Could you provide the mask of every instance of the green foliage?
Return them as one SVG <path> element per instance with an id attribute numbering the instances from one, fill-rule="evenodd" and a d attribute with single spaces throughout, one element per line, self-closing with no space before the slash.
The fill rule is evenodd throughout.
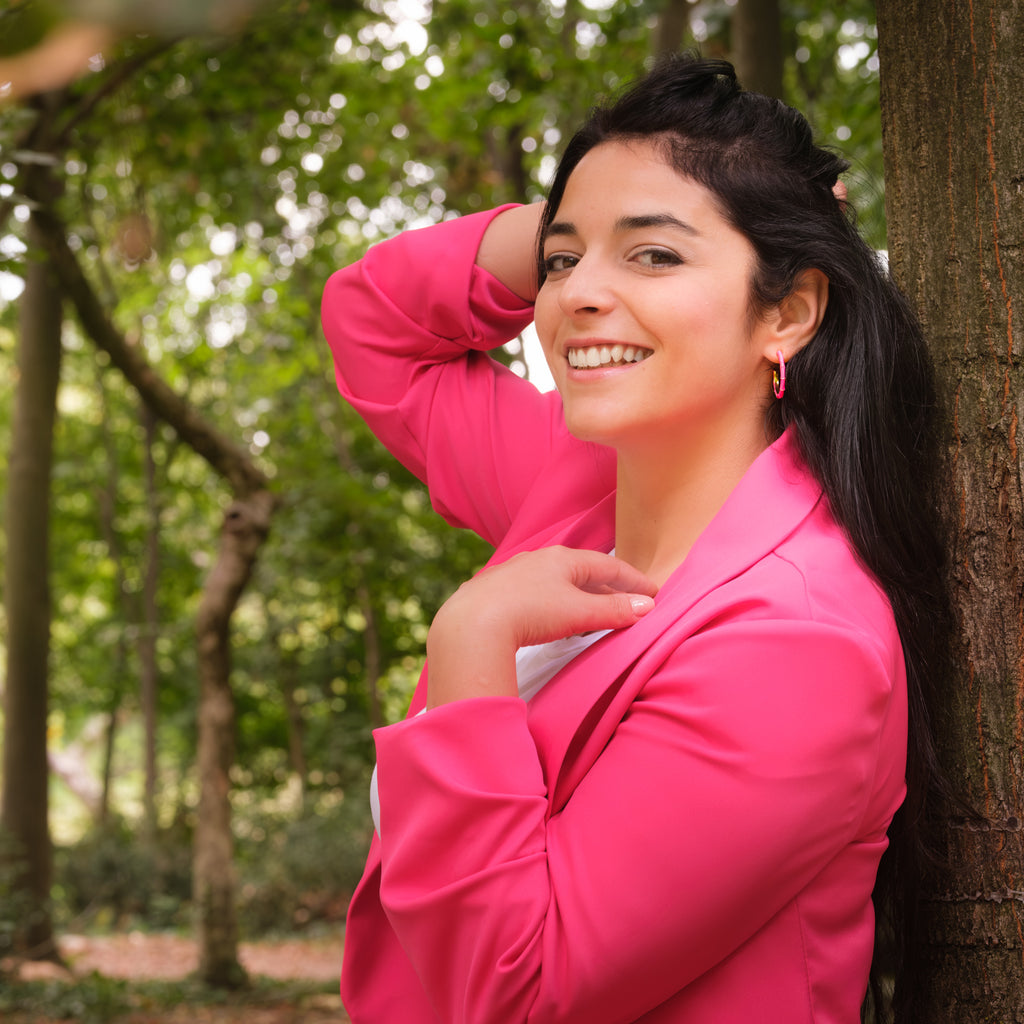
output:
<path id="1" fill-rule="evenodd" d="M 822 142 L 840 150 L 852 163 L 844 180 L 848 183 L 851 204 L 861 213 L 861 228 L 870 243 L 881 250 L 886 247 L 882 144 L 878 82 L 877 35 L 873 0 L 858 0 L 838 7 L 814 0 L 789 5 L 786 23 L 793 57 L 786 64 L 786 84 L 795 105 L 807 115 L 816 128 Z"/>
<path id="2" fill-rule="evenodd" d="M 57 5 L 39 0 L 9 0 L 0 10 L 0 55 L 5 56 L 15 54 L 37 45 L 61 21 L 61 13 Z"/>
<path id="3" fill-rule="evenodd" d="M 149 928 L 162 929 L 187 926 L 189 919 L 188 907 L 191 896 L 191 853 L 188 835 L 180 830 L 166 832 L 147 842 L 121 820 L 92 830 L 72 847 L 57 849 L 55 859 L 56 889 L 59 894 L 62 913 L 75 920 L 78 926 L 88 923 L 93 927 L 120 927 L 142 923 Z"/>
<path id="4" fill-rule="evenodd" d="M 25 860 L 24 852 L 10 835 L 0 829 L 0 961 L 12 954 L 16 947 L 16 938 L 19 928 L 24 926 L 27 916 L 31 911 L 30 898 L 22 882 Z"/>
<path id="5" fill-rule="evenodd" d="M 82 978 L 76 979 L 74 984 L 54 980 L 30 982 L 12 982 L 0 990 L 0 1012 L 6 1016 L 17 1013 L 36 1014 L 42 1019 L 76 1021 L 82 1024 L 103 1024 L 132 1010 L 135 1000 L 131 997 L 128 984 L 122 980 L 106 978 L 94 972 Z"/>
<path id="6" fill-rule="evenodd" d="M 318 922 L 335 922 L 343 920 L 349 898 L 360 876 L 373 827 L 365 799 L 342 801 L 322 799 L 318 807 L 312 803 L 301 817 L 267 811 L 256 816 L 245 815 L 235 829 L 240 832 L 236 850 L 240 881 L 238 907 L 240 931 L 248 937 L 298 930 Z"/>
<path id="7" fill-rule="evenodd" d="M 271 791 L 248 783 L 237 788 L 234 795 L 239 924 L 246 938 L 297 930 L 343 919 L 349 897 L 361 873 L 373 827 L 365 795 L 369 779 L 363 757 L 359 796 L 346 800 L 336 786 L 324 787 L 301 800 L 294 786 Z M 159 930 L 187 928 L 191 922 L 192 858 L 190 830 L 181 823 L 147 840 L 122 821 L 93 829 L 75 844 L 56 848 L 56 894 L 63 925 L 78 930 L 122 930 L 129 927 Z M 0 943 L 7 927 L 6 900 L 0 907 Z M 0 894 L 4 894 L 5 875 L 0 869 Z"/>
<path id="8" fill-rule="evenodd" d="M 44 1020 L 74 1021 L 78 1024 L 103 1024 L 123 1016 L 132 1015 L 142 1019 L 173 1012 L 186 1004 L 199 1015 L 204 1007 L 238 1007 L 240 1017 L 246 1009 L 258 1016 L 262 1010 L 287 1008 L 291 1014 L 301 1014 L 303 1005 L 319 995 L 336 992 L 337 984 L 291 981 L 277 981 L 263 977 L 252 979 L 245 989 L 233 992 L 213 991 L 191 978 L 183 981 L 129 981 L 108 978 L 94 972 L 67 982 L 58 980 L 8 983 L 0 988 L 0 1016 L 29 1021 Z"/>

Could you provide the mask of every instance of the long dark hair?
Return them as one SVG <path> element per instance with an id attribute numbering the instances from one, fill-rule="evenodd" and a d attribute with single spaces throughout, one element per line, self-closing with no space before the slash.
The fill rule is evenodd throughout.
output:
<path id="1" fill-rule="evenodd" d="M 852 207 L 832 191 L 848 163 L 840 156 L 814 144 L 810 125 L 799 112 L 772 98 L 742 90 L 730 63 L 677 54 L 665 58 L 613 103 L 596 108 L 568 144 L 549 191 L 541 237 L 557 211 L 571 172 L 590 149 L 604 141 L 644 140 L 662 146 L 668 164 L 715 195 L 723 216 L 749 240 L 757 256 L 750 293 L 753 314 L 763 313 L 789 294 L 802 271 L 816 267 L 829 278 L 828 305 L 816 337 L 789 361 L 785 398 L 769 406 L 767 428 L 772 440 L 791 424 L 804 458 L 823 487 L 834 516 L 890 599 L 904 650 L 910 715 L 906 800 L 890 830 L 890 843 L 874 894 L 882 927 L 896 931 L 896 942 L 876 943 L 876 979 L 880 949 L 895 949 L 897 1018 L 908 1013 L 912 992 L 916 883 L 925 849 L 920 826 L 931 795 L 942 789 L 929 719 L 930 693 L 945 670 L 943 638 L 949 621 L 943 569 L 944 553 L 936 510 L 936 415 L 931 364 L 918 322 L 877 255 L 859 236 Z M 881 994 L 873 987 L 876 1016 Z"/>

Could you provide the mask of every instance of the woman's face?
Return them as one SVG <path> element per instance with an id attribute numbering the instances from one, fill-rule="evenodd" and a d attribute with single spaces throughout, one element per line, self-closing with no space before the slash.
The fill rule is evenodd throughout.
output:
<path id="1" fill-rule="evenodd" d="M 564 406 L 568 427 L 576 437 L 616 447 L 729 443 L 732 433 L 763 424 L 763 407 L 770 393 L 770 338 L 766 327 L 750 318 L 749 287 L 755 254 L 748 241 L 723 218 L 710 191 L 677 173 L 651 144 L 640 142 L 605 142 L 588 152 L 573 171 L 542 247 L 547 275 L 536 302 L 536 327 Z"/>

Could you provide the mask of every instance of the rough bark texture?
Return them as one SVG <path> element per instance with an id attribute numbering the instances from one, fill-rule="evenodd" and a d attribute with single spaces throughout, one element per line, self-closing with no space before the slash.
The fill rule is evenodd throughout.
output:
<path id="1" fill-rule="evenodd" d="M 1018 426 L 1024 391 L 1021 338 L 1024 331 L 1024 62 L 1024 4 L 1019 0 L 878 0 L 878 16 L 891 266 L 922 317 L 937 361 L 941 395 L 947 408 L 948 508 L 953 536 L 950 583 L 960 620 L 955 678 L 948 680 L 936 715 L 941 757 L 953 782 L 989 822 L 971 825 L 951 816 L 939 825 L 940 837 L 949 844 L 950 873 L 928 881 L 924 928 L 930 946 L 921 1021 L 954 1024 L 1024 1022 L 1024 810 L 1021 798 L 1024 739 L 1024 508 Z"/>
<path id="2" fill-rule="evenodd" d="M 237 958 L 237 931 L 234 904 L 235 893 L 230 818 L 230 771 L 234 758 L 234 708 L 231 687 L 230 618 L 251 574 L 258 551 L 268 533 L 274 498 L 266 491 L 232 503 L 225 515 L 217 560 L 207 579 L 197 618 L 200 684 L 198 756 L 200 799 L 194 844 L 194 883 L 200 943 L 200 975 L 207 984 L 226 988 L 241 983 L 245 977 Z"/>
<path id="3" fill-rule="evenodd" d="M 731 21 L 732 53 L 739 80 L 747 90 L 781 98 L 783 93 L 783 60 L 780 0 L 737 0 L 733 10 Z"/>
<path id="4" fill-rule="evenodd" d="M 18 378 L 9 462 L 6 516 L 7 539 L 4 590 L 7 624 L 7 660 L 4 699 L 3 788 L 0 800 L 0 827 L 12 841 L 18 861 L 19 927 L 15 940 L 19 952 L 31 958 L 56 957 L 49 907 L 53 852 L 48 827 L 48 766 L 47 762 L 48 660 L 51 607 L 49 587 L 49 519 L 53 437 L 61 351 L 61 296 L 47 262 L 37 259 L 28 263 L 25 289 L 21 297 L 17 359 Z M 30 222 L 29 245 L 38 244 L 38 232 Z"/>

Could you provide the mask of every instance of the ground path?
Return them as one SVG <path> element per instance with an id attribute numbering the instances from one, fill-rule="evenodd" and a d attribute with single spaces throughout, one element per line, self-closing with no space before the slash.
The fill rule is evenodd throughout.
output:
<path id="1" fill-rule="evenodd" d="M 185 936 L 128 932 L 101 936 L 66 935 L 60 939 L 60 949 L 71 973 L 46 964 L 26 964 L 22 972 L 25 977 L 45 977 L 74 983 L 74 978 L 97 972 L 106 977 L 130 980 L 185 980 L 198 966 L 197 943 Z M 338 995 L 331 992 L 302 997 L 300 1002 L 265 1005 L 182 1005 L 178 1008 L 134 1012 L 117 1018 L 110 1024 L 329 1024 L 346 1024 L 347 1020 Z M 343 939 L 339 933 L 312 939 L 289 939 L 240 944 L 239 958 L 247 973 L 277 979 L 329 983 L 339 978 Z M 9 1024 L 57 1024 L 55 1019 L 41 1016 L 14 1014 Z"/>

